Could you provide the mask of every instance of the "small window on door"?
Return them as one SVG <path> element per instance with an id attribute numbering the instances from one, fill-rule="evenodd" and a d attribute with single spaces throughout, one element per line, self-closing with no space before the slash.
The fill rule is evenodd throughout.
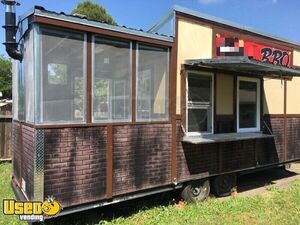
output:
<path id="1" fill-rule="evenodd" d="M 213 75 L 208 73 L 198 72 L 189 72 L 187 79 L 187 127 L 188 135 L 208 133 L 213 133 Z"/>
<path id="2" fill-rule="evenodd" d="M 260 79 L 240 77 L 239 76 L 237 84 L 238 85 L 237 90 L 237 132 L 251 132 L 260 131 Z"/>

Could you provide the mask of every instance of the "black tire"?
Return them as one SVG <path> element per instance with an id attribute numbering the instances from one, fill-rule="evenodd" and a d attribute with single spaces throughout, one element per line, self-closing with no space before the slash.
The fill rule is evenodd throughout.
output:
<path id="1" fill-rule="evenodd" d="M 212 191 L 215 196 L 219 197 L 223 197 L 228 196 L 231 194 L 232 188 L 236 187 L 236 174 L 234 173 L 230 174 L 226 174 L 217 176 L 212 179 Z"/>
<path id="2" fill-rule="evenodd" d="M 186 184 L 182 190 L 181 195 L 181 196 L 186 202 L 193 203 L 204 201 L 209 196 L 210 190 L 210 183 L 208 179 L 206 180 L 204 180 L 192 181 Z"/>

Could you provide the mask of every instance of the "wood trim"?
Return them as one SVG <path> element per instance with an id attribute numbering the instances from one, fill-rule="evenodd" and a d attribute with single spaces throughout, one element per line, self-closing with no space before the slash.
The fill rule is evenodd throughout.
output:
<path id="1" fill-rule="evenodd" d="M 112 199 L 113 191 L 113 127 L 112 125 L 108 125 L 107 128 L 107 141 L 106 164 L 106 195 L 107 199 Z"/>
<path id="2" fill-rule="evenodd" d="M 168 121 L 155 121 L 151 122 L 124 122 L 106 123 L 94 123 L 76 124 L 57 124 L 53 125 L 49 124 L 33 125 L 34 124 L 23 123 L 23 124 L 36 129 L 53 129 L 72 128 L 78 128 L 97 127 L 105 127 L 109 125 L 117 126 L 134 125 L 142 125 L 161 124 L 169 124 L 172 122 Z"/>
<path id="3" fill-rule="evenodd" d="M 183 127 L 186 129 L 187 126 L 186 125 L 187 122 L 186 117 L 186 109 L 187 111 L 186 104 L 186 82 L 188 74 L 187 70 L 182 70 L 181 73 L 181 107 L 182 123 Z"/>
<path id="4" fill-rule="evenodd" d="M 234 75 L 233 80 L 233 111 L 234 125 L 233 123 L 234 127 L 234 132 L 237 132 L 237 125 L 238 127 L 237 120 L 237 96 L 238 92 L 237 87 L 237 81 L 238 83 L 237 75 Z"/>
<path id="5" fill-rule="evenodd" d="M 288 81 L 284 80 L 284 134 L 283 132 L 284 138 L 283 143 L 284 157 L 284 161 L 288 160 L 287 159 L 287 115 L 286 117 L 287 113 L 287 82 Z"/>
<path id="6" fill-rule="evenodd" d="M 177 89 L 177 72 L 178 42 L 178 21 L 175 16 L 175 44 L 171 50 L 170 71 L 170 77 L 169 75 L 170 83 L 170 97 L 169 95 L 170 103 L 169 105 L 170 109 L 170 113 L 172 125 L 172 131 L 171 150 L 171 183 L 176 183 L 177 181 L 177 126 L 176 121 L 177 99 L 177 93 L 176 95 Z"/>
<path id="7" fill-rule="evenodd" d="M 132 92 L 131 96 L 132 94 L 131 100 L 132 98 L 132 105 L 131 110 L 132 118 L 132 122 L 136 122 L 136 88 L 137 70 L 137 57 L 136 53 L 137 53 L 136 49 L 137 45 L 136 42 L 133 42 L 132 45 L 132 86 L 131 88 Z"/>
<path id="8" fill-rule="evenodd" d="M 181 120 L 182 119 L 182 115 L 180 114 L 176 114 L 175 116 L 176 120 Z"/>
<path id="9" fill-rule="evenodd" d="M 190 22 L 201 25 L 202 26 L 210 27 L 219 31 L 224 31 L 228 33 L 234 33 L 242 38 L 246 38 L 247 39 L 256 41 L 263 44 L 267 44 L 276 47 L 292 49 L 291 48 L 299 49 L 299 46 L 283 41 L 281 41 L 265 36 L 249 31 L 244 30 L 239 28 L 224 24 L 213 21 L 208 20 L 179 12 L 176 12 L 177 17 L 182 20 Z"/>
<path id="10" fill-rule="evenodd" d="M 262 116 L 272 118 L 284 118 L 286 115 L 286 118 L 300 118 L 300 114 L 285 114 L 287 115 L 281 114 L 265 114 Z"/>
<path id="11" fill-rule="evenodd" d="M 263 131 L 264 123 L 264 80 L 262 77 L 260 80 L 260 130 Z"/>
<path id="12" fill-rule="evenodd" d="M 167 46 L 171 47 L 175 44 L 172 42 L 145 37 L 129 34 L 116 31 L 109 30 L 101 28 L 96 28 L 91 26 L 73 23 L 56 19 L 41 17 L 43 16 L 34 16 L 33 23 L 39 23 L 43 24 L 50 25 L 67 28 L 75 30 L 81 30 L 79 31 L 89 32 L 97 34 L 101 34 L 109 36 L 115 37 L 142 42 L 158 45 L 163 46 Z"/>
<path id="13" fill-rule="evenodd" d="M 33 128 L 35 128 L 35 125 L 33 124 L 28 123 L 24 122 L 22 122 L 18 120 L 13 119 L 12 122 L 13 123 L 18 123 L 18 124 L 22 123 L 27 126 Z"/>
<path id="14" fill-rule="evenodd" d="M 215 72 L 213 75 L 213 97 L 214 95 L 213 104 L 213 132 L 214 134 L 217 133 L 217 125 L 216 121 L 217 117 L 216 111 L 217 107 L 216 108 L 217 100 L 217 75 Z"/>
<path id="15" fill-rule="evenodd" d="M 286 118 L 300 118 L 300 114 L 286 114 Z"/>
<path id="16" fill-rule="evenodd" d="M 266 117 L 269 118 L 284 118 L 284 114 L 264 114 L 263 117 L 266 118 Z"/>
<path id="17" fill-rule="evenodd" d="M 88 33 L 87 36 L 87 61 L 86 59 L 87 67 L 87 71 L 86 88 L 87 88 L 86 93 L 87 102 L 86 115 L 86 121 L 87 123 L 91 123 L 92 121 L 92 65 L 92 37 L 91 33 Z"/>

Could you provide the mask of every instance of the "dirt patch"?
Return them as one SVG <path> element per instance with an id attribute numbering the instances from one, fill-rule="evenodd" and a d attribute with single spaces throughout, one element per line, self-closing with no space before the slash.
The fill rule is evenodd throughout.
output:
<path id="1" fill-rule="evenodd" d="M 237 183 L 238 196 L 242 196 L 243 197 L 257 195 L 267 192 L 267 186 L 272 185 L 275 187 L 281 188 L 285 188 L 289 186 L 292 182 L 296 180 L 300 180 L 300 163 L 292 163 L 290 168 L 286 169 L 279 167 L 244 175 L 239 177 Z M 220 199 L 225 199 L 229 197 L 225 197 Z"/>

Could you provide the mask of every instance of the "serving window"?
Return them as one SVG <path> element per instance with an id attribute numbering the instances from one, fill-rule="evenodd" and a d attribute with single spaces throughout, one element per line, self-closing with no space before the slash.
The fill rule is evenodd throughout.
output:
<path id="1" fill-rule="evenodd" d="M 239 132 L 260 131 L 260 80 L 255 78 L 238 77 L 237 86 L 238 84 L 237 91 L 237 131 Z"/>
<path id="2" fill-rule="evenodd" d="M 213 74 L 202 72 L 192 72 L 188 72 L 187 81 L 187 129 L 188 135 L 208 133 L 213 133 L 213 81 Z"/>
<path id="3" fill-rule="evenodd" d="M 216 80 L 213 73 L 194 70 L 186 70 L 186 89 L 185 126 L 185 131 L 187 136 L 200 136 L 217 133 L 252 132 L 260 132 L 261 116 L 261 80 L 258 78 L 239 76 L 236 81 L 236 91 L 233 91 L 234 75 L 226 75 L 216 73 Z M 236 113 L 234 113 L 233 107 L 236 107 Z M 226 79 L 221 79 L 222 76 L 226 76 Z M 232 76 L 232 80 L 227 78 L 231 76 Z M 215 108 L 215 102 L 218 103 Z M 218 130 L 213 128 L 215 127 L 220 129 Z M 215 86 L 215 81 L 218 81 Z"/>

